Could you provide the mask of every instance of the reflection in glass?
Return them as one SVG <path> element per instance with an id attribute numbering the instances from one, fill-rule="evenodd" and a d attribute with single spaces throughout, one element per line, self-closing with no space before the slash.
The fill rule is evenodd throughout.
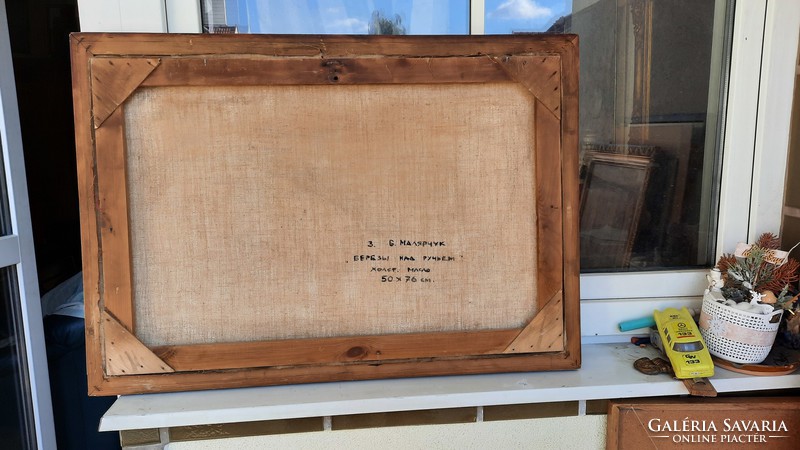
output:
<path id="1" fill-rule="evenodd" d="M 0 142 L 0 236 L 4 236 L 13 234 L 13 232 L 9 206 L 8 201 L 8 193 L 4 163 L 2 156 L 3 152 L 2 142 Z"/>
<path id="2" fill-rule="evenodd" d="M 0 446 L 5 449 L 34 448 L 35 438 L 33 434 L 32 409 L 29 385 L 27 381 L 27 369 L 25 358 L 24 338 L 22 334 L 22 326 L 19 309 L 19 297 L 17 286 L 15 267 L 11 266 L 0 269 L 0 317 Z"/>
<path id="3" fill-rule="evenodd" d="M 649 270 L 712 265 L 717 201 L 715 188 L 719 141 L 718 117 L 722 109 L 719 85 L 726 70 L 722 62 L 727 46 L 725 39 L 728 2 L 722 0 L 698 2 L 686 0 L 486 0 L 486 30 L 493 33 L 534 32 L 576 33 L 580 39 L 580 125 L 582 194 L 581 199 L 581 268 L 582 272 Z"/>
<path id="4" fill-rule="evenodd" d="M 320 34 L 467 34 L 469 30 L 469 0 L 303 0 L 203 0 L 203 24 L 205 32 L 220 33 Z"/>

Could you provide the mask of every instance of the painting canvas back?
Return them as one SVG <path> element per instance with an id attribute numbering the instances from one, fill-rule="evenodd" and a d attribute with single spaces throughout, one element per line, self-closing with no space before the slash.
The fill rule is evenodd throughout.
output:
<path id="1" fill-rule="evenodd" d="M 73 84 L 80 185 L 90 393 L 99 395 L 375 378 L 577 368 L 580 364 L 577 241 L 577 40 L 576 36 L 411 37 L 101 34 L 73 34 Z"/>

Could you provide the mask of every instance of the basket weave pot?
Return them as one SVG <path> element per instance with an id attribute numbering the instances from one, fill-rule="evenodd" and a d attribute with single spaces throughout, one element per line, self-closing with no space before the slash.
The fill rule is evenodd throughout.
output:
<path id="1" fill-rule="evenodd" d="M 700 331 L 711 354 L 732 362 L 746 364 L 760 363 L 766 358 L 771 349 L 778 331 L 783 310 L 779 309 L 770 314 L 757 314 L 740 310 L 715 301 L 713 297 L 707 294 L 703 300 L 699 324 Z"/>

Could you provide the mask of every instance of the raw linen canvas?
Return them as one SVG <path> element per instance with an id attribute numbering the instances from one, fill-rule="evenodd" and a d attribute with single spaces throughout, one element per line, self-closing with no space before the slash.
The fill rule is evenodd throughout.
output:
<path id="1" fill-rule="evenodd" d="M 87 339 L 90 394 L 101 395 L 340 380 L 576 368 L 580 365 L 577 214 L 577 40 L 576 36 L 411 37 L 101 34 L 84 33 L 72 35 L 74 87 L 87 313 Z"/>
<path id="2" fill-rule="evenodd" d="M 134 295 L 152 300 L 136 304 L 137 336 L 148 345 L 185 344 L 398 333 L 517 328 L 530 321 L 536 310 L 536 259 L 533 160 L 533 112 L 526 90 L 514 84 L 426 85 L 413 86 L 257 87 L 145 89 L 130 98 L 126 110 L 131 244 L 142 252 L 132 254 Z M 500 144 L 506 152 L 486 152 Z M 508 128 L 528 131 L 509 135 Z"/>

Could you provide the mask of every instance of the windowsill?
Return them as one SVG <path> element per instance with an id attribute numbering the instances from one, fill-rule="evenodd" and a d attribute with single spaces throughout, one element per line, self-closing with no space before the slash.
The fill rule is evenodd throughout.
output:
<path id="1" fill-rule="evenodd" d="M 659 353 L 652 347 L 642 348 L 626 343 L 584 344 L 582 350 L 582 368 L 574 371 L 493 374 L 324 383 L 175 393 L 133 395 L 120 397 L 101 420 L 100 431 L 111 431 L 229 423 L 381 412 L 585 400 L 682 395 L 688 394 L 684 384 L 665 375 L 647 376 L 632 368 L 632 362 L 643 356 L 654 357 Z M 800 373 L 769 377 L 748 376 L 717 368 L 712 383 L 718 393 L 798 388 L 800 384 Z"/>

